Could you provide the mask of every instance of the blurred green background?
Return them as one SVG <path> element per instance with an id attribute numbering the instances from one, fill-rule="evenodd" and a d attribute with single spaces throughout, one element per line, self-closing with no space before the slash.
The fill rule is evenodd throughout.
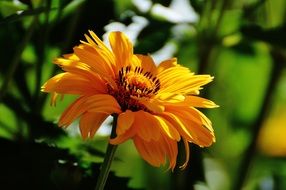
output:
<path id="1" fill-rule="evenodd" d="M 110 121 L 106 122 L 94 139 L 83 141 L 80 137 L 76 122 L 66 130 L 57 127 L 56 122 L 63 110 L 75 97 L 67 96 L 54 107 L 50 105 L 49 95 L 40 92 L 41 85 L 50 77 L 61 71 L 51 62 L 55 57 L 72 52 L 72 48 L 82 40 L 89 29 L 94 31 L 98 36 L 106 38 L 108 31 L 120 30 L 126 33 L 135 44 L 135 53 L 151 54 L 157 63 L 171 57 L 178 57 L 179 63 L 198 73 L 215 75 L 215 81 L 206 86 L 201 95 L 216 102 L 221 108 L 209 110 L 202 110 L 213 122 L 217 141 L 212 147 L 201 149 L 194 145 L 191 146 L 191 160 L 188 167 L 183 171 L 177 168 L 172 172 L 162 168 L 153 168 L 141 159 L 130 141 L 119 146 L 107 184 L 106 189 L 180 189 L 213 190 L 242 189 L 281 190 L 286 189 L 286 61 L 286 0 L 280 0 L 103 0 L 0 0 L 0 163 L 0 189 L 76 189 L 93 189 L 106 148 Z M 183 148 L 178 157 L 178 165 L 183 164 L 184 153 Z"/>

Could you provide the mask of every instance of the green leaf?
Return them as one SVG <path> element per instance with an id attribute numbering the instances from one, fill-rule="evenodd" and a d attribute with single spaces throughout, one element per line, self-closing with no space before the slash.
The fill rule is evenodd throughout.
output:
<path id="1" fill-rule="evenodd" d="M 75 12 L 85 1 L 86 0 L 74 0 L 72 1 L 64 7 L 63 12 L 63 16 L 66 16 L 71 14 Z"/>
<path id="2" fill-rule="evenodd" d="M 47 8 L 43 7 L 41 7 L 34 9 L 30 10 L 26 10 L 18 13 L 13 14 L 4 18 L 5 19 L 0 20 L 0 25 L 6 24 L 17 21 L 26 17 L 29 16 L 39 15 L 39 14 L 44 12 L 47 11 Z M 54 10 L 52 9 L 48 11 Z"/>
<path id="3" fill-rule="evenodd" d="M 11 138 L 13 134 L 14 134 L 16 130 L 15 127 L 16 125 L 15 116 L 12 110 L 9 109 L 5 106 L 0 104 L 0 108 L 1 118 L 4 118 L 0 120 L 0 137 Z"/>
<path id="4" fill-rule="evenodd" d="M 28 7 L 28 6 L 18 1 L 16 4 L 15 1 L 0 1 L 0 14 L 1 14 L 5 17 L 6 17 L 10 15 L 14 14 L 18 11 L 22 11 L 27 9 Z"/>

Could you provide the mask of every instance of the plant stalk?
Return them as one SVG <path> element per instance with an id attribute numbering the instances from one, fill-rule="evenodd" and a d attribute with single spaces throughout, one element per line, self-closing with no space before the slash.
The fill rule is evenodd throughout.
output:
<path id="1" fill-rule="evenodd" d="M 100 173 L 99 175 L 95 189 L 96 190 L 103 190 L 107 180 L 109 173 L 111 165 L 112 162 L 118 145 L 113 145 L 109 143 L 107 149 L 105 157 L 101 167 Z M 117 120 L 118 115 L 113 115 L 113 122 L 111 134 L 111 138 L 113 138 L 116 136 L 116 132 Z"/>

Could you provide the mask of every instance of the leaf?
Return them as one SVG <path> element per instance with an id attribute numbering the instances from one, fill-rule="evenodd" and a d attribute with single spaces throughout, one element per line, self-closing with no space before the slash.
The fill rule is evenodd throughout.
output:
<path id="1" fill-rule="evenodd" d="M 15 3 L 14 1 L 0 1 L 0 14 L 1 14 L 5 17 L 6 17 L 17 12 L 18 11 L 22 11 L 27 9 L 28 7 L 28 6 L 24 4 L 19 2 Z"/>
<path id="2" fill-rule="evenodd" d="M 83 0 L 74 0 L 72 1 L 64 7 L 63 12 L 63 16 L 66 16 L 75 12 L 77 8 L 78 9 L 85 1 Z"/>
<path id="3" fill-rule="evenodd" d="M 38 15 L 43 12 L 48 11 L 48 9 L 45 7 L 41 7 L 37 8 L 34 8 L 36 9 L 22 11 L 11 15 L 4 18 L 5 19 L 0 20 L 0 25 L 6 24 L 10 24 L 9 23 L 17 21 L 27 16 L 31 16 Z M 54 8 L 52 9 L 49 10 L 50 11 L 56 9 Z"/>

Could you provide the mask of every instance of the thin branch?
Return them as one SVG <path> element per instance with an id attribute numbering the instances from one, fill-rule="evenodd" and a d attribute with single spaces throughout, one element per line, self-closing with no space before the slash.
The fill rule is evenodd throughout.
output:
<path id="1" fill-rule="evenodd" d="M 0 101 L 1 103 L 2 99 L 5 95 L 10 83 L 12 80 L 15 72 L 20 62 L 22 54 L 26 46 L 30 40 L 37 24 L 37 16 L 35 16 L 26 33 L 24 37 L 22 42 L 19 44 L 19 48 L 16 51 L 14 58 L 11 62 L 10 66 L 0 90 Z"/>
<path id="2" fill-rule="evenodd" d="M 254 157 L 256 153 L 256 144 L 260 129 L 261 129 L 263 123 L 267 117 L 270 109 L 273 96 L 276 87 L 279 81 L 282 72 L 282 68 L 286 65 L 286 60 L 284 55 L 278 50 L 272 50 L 271 54 L 273 61 L 273 67 L 272 72 L 270 77 L 270 81 L 267 87 L 264 99 L 258 116 L 256 120 L 251 128 L 252 130 L 251 132 L 252 136 L 251 141 L 248 147 L 247 148 L 239 168 L 239 175 L 237 179 L 237 181 L 234 185 L 233 189 L 237 190 L 241 190 L 246 180 Z"/>

